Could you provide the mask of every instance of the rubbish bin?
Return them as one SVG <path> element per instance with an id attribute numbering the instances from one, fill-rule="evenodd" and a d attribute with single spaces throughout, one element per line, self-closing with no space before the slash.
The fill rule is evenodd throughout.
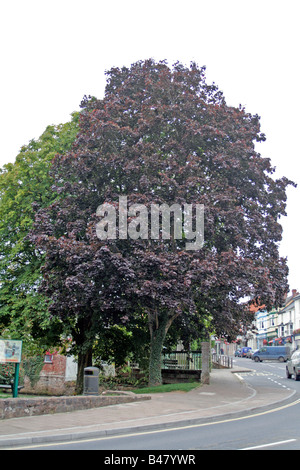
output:
<path id="1" fill-rule="evenodd" d="M 84 395 L 99 395 L 99 372 L 100 372 L 99 368 L 95 367 L 88 367 L 84 369 Z"/>

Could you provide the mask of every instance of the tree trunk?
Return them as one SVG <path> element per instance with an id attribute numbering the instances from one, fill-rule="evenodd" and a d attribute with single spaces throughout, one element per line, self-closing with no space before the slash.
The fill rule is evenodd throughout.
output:
<path id="1" fill-rule="evenodd" d="M 161 359 L 162 349 L 166 333 L 164 328 L 166 327 L 162 326 L 154 332 L 151 338 L 150 356 L 149 363 L 149 386 L 159 385 L 162 383 L 161 368 Z"/>
<path id="2" fill-rule="evenodd" d="M 76 386 L 76 394 L 80 395 L 81 394 L 83 393 L 84 385 L 84 368 L 91 366 L 92 366 L 92 351 L 90 348 L 88 351 L 81 353 L 78 354 L 78 368 Z"/>
<path id="3" fill-rule="evenodd" d="M 162 350 L 167 331 L 175 318 L 177 317 L 177 314 L 171 317 L 166 314 L 158 317 L 157 311 L 155 314 L 151 316 L 151 321 L 149 318 L 149 325 L 151 341 L 150 348 L 149 371 L 149 386 L 162 385 L 161 364 L 161 360 Z"/>

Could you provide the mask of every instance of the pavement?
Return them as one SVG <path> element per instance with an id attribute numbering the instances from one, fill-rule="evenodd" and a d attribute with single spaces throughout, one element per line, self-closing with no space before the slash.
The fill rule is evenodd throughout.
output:
<path id="1" fill-rule="evenodd" d="M 151 394 L 151 400 L 142 401 L 64 413 L 60 413 L 7 419 L 0 420 L 0 449 L 7 449 L 13 446 L 29 446 L 61 441 L 73 441 L 86 438 L 103 437 L 169 428 L 198 424 L 209 421 L 215 421 L 235 418 L 260 411 L 264 411 L 281 405 L 285 402 L 292 401 L 295 391 L 279 386 L 267 385 L 256 390 L 249 386 L 243 379 L 243 374 L 252 370 L 235 367 L 231 369 L 213 369 L 210 376 L 210 383 L 199 387 L 189 392 L 175 392 Z"/>

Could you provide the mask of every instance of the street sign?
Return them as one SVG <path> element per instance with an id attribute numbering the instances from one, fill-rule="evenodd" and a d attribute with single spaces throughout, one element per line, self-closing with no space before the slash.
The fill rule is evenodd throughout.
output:
<path id="1" fill-rule="evenodd" d="M 16 398 L 18 397 L 18 390 L 19 376 L 21 359 L 22 351 L 22 340 L 10 340 L 4 339 L 0 341 L 0 363 L 15 363 L 15 370 L 13 386 L 13 397 Z"/>
<path id="2" fill-rule="evenodd" d="M 3 339 L 5 340 L 0 340 L 0 363 L 20 363 L 21 361 L 22 347 L 22 341 L 20 340 L 9 340 Z"/>

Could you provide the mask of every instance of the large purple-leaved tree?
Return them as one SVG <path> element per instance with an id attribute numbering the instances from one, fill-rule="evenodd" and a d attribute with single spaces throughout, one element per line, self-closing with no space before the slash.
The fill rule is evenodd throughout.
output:
<path id="1" fill-rule="evenodd" d="M 131 67 L 113 68 L 108 73 L 104 99 L 85 98 L 82 103 L 79 133 L 72 150 L 55 158 L 52 169 L 58 199 L 46 209 L 37 210 L 35 229 L 31 236 L 37 247 L 46 253 L 42 288 L 51 301 L 50 312 L 61 319 L 76 344 L 79 360 L 78 391 L 82 388 L 82 368 L 90 364 L 94 338 L 103 326 L 129 322 L 137 314 L 148 319 L 151 347 L 149 370 L 149 384 L 161 383 L 161 353 L 166 333 L 176 318 L 195 319 L 203 314 L 209 317 L 217 333 L 233 335 L 245 320 L 248 310 L 243 302 L 245 298 L 257 299 L 267 305 L 279 304 L 288 288 L 286 260 L 279 257 L 278 246 L 283 232 L 279 220 L 285 213 L 287 185 L 293 184 L 284 177 L 275 181 L 270 160 L 257 153 L 254 143 L 266 140 L 260 129 L 259 117 L 248 113 L 241 107 L 229 107 L 218 87 L 206 83 L 204 67 L 200 68 L 193 62 L 188 68 L 177 62 L 172 68 L 165 63 L 148 60 L 135 63 Z M 169 206 L 200 205 L 204 208 L 204 245 L 197 249 L 187 249 L 187 240 L 183 231 L 181 236 L 175 236 L 175 216 L 170 216 L 170 239 L 151 239 L 151 207 L 163 205 Z M 114 237 L 100 240 L 96 230 L 101 218 L 96 208 L 105 203 L 117 209 L 120 196 L 125 198 L 129 212 L 125 222 L 138 236 L 125 236 L 119 232 L 121 218 L 117 216 Z M 149 231 L 142 230 L 140 212 L 130 213 L 133 204 L 140 204 L 148 210 Z"/>

